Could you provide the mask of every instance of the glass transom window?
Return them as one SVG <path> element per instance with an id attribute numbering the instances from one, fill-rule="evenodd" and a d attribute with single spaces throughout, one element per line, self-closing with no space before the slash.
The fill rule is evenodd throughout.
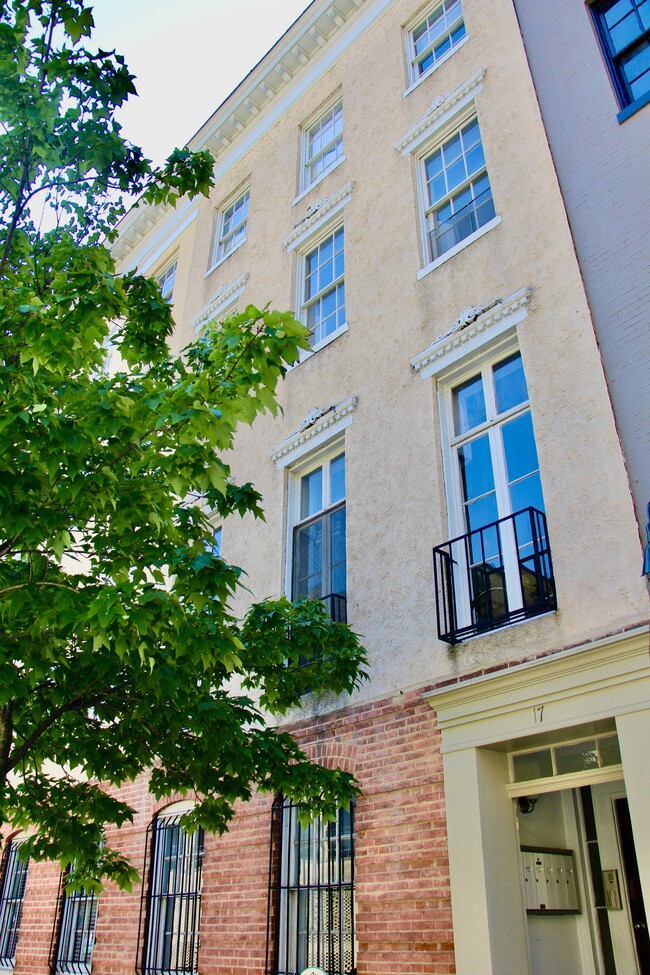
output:
<path id="1" fill-rule="evenodd" d="M 309 345 L 317 346 L 344 325 L 346 320 L 344 273 L 344 230 L 341 226 L 306 254 L 304 260 L 304 280 L 302 310 L 302 316 L 310 332 Z"/>
<path id="2" fill-rule="evenodd" d="M 621 756 L 617 734 L 609 734 L 517 753 L 511 755 L 512 781 L 516 783 L 592 771 L 621 765 Z"/>
<path id="3" fill-rule="evenodd" d="M 463 16 L 461 0 L 446 0 L 437 5 L 430 12 L 409 34 L 411 49 L 411 69 L 410 74 L 412 83 L 427 72 L 463 38 L 466 32 Z"/>
<path id="4" fill-rule="evenodd" d="M 435 260 L 496 217 L 490 184 L 487 172 L 478 121 L 474 118 L 466 124 L 424 159 L 425 203 L 426 228 L 430 259 Z"/>
<path id="5" fill-rule="evenodd" d="M 335 165 L 343 155 L 343 117 L 342 100 L 338 100 L 334 105 L 319 118 L 315 124 L 308 128 L 305 134 L 304 165 L 304 175 L 303 182 L 305 189 L 319 179 L 324 173 Z"/>

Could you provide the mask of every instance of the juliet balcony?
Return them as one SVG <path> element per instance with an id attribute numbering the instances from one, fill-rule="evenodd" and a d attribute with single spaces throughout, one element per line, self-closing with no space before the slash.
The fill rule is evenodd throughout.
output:
<path id="1" fill-rule="evenodd" d="M 557 603 L 552 561 L 545 514 L 533 507 L 529 507 L 445 542 L 433 549 L 434 577 L 439 639 L 451 644 L 557 609 Z"/>

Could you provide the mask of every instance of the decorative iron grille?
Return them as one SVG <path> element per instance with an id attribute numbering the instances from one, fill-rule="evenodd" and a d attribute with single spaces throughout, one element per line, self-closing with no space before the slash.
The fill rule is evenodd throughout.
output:
<path id="1" fill-rule="evenodd" d="M 0 889 L 0 968 L 13 968 L 14 964 L 27 876 L 29 860 L 24 861 L 17 856 L 20 843 L 10 841 L 5 848 L 2 867 L 2 883 Z"/>
<path id="2" fill-rule="evenodd" d="M 554 576 L 545 515 L 532 506 L 443 543 L 433 549 L 438 634 L 440 639 L 451 643 L 555 609 L 557 604 Z"/>
<path id="3" fill-rule="evenodd" d="M 303 826 L 299 820 L 300 807 L 287 800 L 279 801 L 274 805 L 272 834 L 269 895 L 269 926 L 267 934 L 267 975 L 299 975 L 306 967 L 315 966 L 330 975 L 348 975 L 355 972 L 354 887 L 354 846 L 353 811 L 339 810 L 336 821 L 325 824 L 320 817 Z"/>
<path id="4" fill-rule="evenodd" d="M 142 966 L 138 970 L 144 974 L 183 973 L 190 975 L 198 971 L 198 964 L 202 861 L 204 854 L 204 831 L 200 828 L 189 835 L 180 825 L 181 813 L 175 816 L 159 817 L 150 825 L 151 847 Z"/>
<path id="5" fill-rule="evenodd" d="M 65 878 L 62 876 L 60 895 L 60 922 L 54 967 L 54 971 L 63 975 L 88 975 L 91 970 L 98 905 L 96 895 L 86 892 L 83 888 L 78 891 L 65 892 Z"/>

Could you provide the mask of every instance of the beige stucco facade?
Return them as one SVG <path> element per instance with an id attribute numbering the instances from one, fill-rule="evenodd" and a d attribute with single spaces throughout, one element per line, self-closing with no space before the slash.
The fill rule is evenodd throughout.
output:
<path id="1" fill-rule="evenodd" d="M 298 256 L 282 243 L 316 205 L 352 183 L 349 202 L 344 206 L 347 331 L 290 372 L 280 392 L 283 416 L 263 419 L 239 435 L 233 474 L 253 481 L 265 499 L 266 524 L 230 523 L 223 530 L 224 555 L 246 568 L 253 596 L 280 595 L 286 587 L 286 473 L 272 462 L 270 448 L 284 440 L 312 410 L 358 398 L 345 438 L 347 465 L 348 617 L 369 648 L 373 679 L 360 693 L 374 696 L 453 673 L 571 645 L 634 625 L 646 617 L 647 594 L 638 575 L 639 553 L 625 473 L 585 296 L 515 17 L 508 3 L 487 4 L 465 0 L 463 7 L 469 40 L 429 77 L 407 93 L 403 28 L 416 11 L 412 2 L 364 3 L 294 78 L 287 93 L 270 101 L 216 158 L 217 180 L 210 198 L 186 208 L 191 217 L 169 213 L 125 256 L 122 265 L 157 274 L 175 255 L 178 262 L 173 296 L 179 349 L 196 335 L 194 322 L 219 290 L 246 278 L 236 307 L 251 303 L 295 310 Z M 516 327 L 529 390 L 558 590 L 558 612 L 448 651 L 436 638 L 430 548 L 450 536 L 435 379 L 420 380 L 409 361 L 447 331 L 463 309 L 510 296 L 522 288 L 531 289 L 526 316 Z M 499 225 L 418 280 L 423 261 L 415 168 L 420 150 L 401 152 L 395 146 L 426 114 L 433 103 L 482 70 L 486 73 L 474 98 Z M 345 159 L 298 201 L 301 127 L 340 94 L 343 100 Z M 246 242 L 209 273 L 217 213 L 239 188 L 250 185 L 250 213 Z M 261 80 L 278 54 L 273 50 L 255 71 Z M 216 123 L 213 118 L 194 139 L 201 146 Z M 227 118 L 232 108 L 227 101 L 216 118 Z M 190 223 L 176 235 L 173 224 Z"/>
<path id="2" fill-rule="evenodd" d="M 650 849 L 643 817 L 648 768 L 634 737 L 649 730 L 647 704 L 640 690 L 648 680 L 648 599 L 639 571 L 641 552 L 629 485 L 573 241 L 511 0 L 462 0 L 466 38 L 415 85 L 409 80 L 405 42 L 408 31 L 430 8 L 412 0 L 316 0 L 198 133 L 191 146 L 214 151 L 216 182 L 209 199 L 158 212 L 135 211 L 125 219 L 116 249 L 121 271 L 135 267 L 156 277 L 173 260 L 178 261 L 173 296 L 177 350 L 194 339 L 204 320 L 250 303 L 300 311 L 301 268 L 307 252 L 329 228 L 344 226 L 346 327 L 289 372 L 278 393 L 283 412 L 239 431 L 231 460 L 234 477 L 253 482 L 264 498 L 266 522 L 229 521 L 223 526 L 222 555 L 246 570 L 251 599 L 291 594 L 292 490 L 309 453 L 334 442 L 346 457 L 347 618 L 367 647 L 371 679 L 354 695 L 353 706 L 431 687 L 429 699 L 442 731 L 457 972 L 463 975 L 565 972 L 543 966 L 554 939 L 531 950 L 519 880 L 517 799 L 510 791 L 509 753 L 544 734 L 549 743 L 599 732 L 618 733 L 641 871 L 648 884 Z M 557 609 L 450 645 L 438 638 L 431 549 L 457 534 L 461 510 L 443 413 L 444 391 L 500 345 L 520 351 L 528 387 L 557 592 Z M 435 261 L 424 252 L 422 160 L 476 112 L 497 216 Z M 305 192 L 300 177 L 304 130 L 341 98 L 343 109 L 343 158 Z M 245 241 L 215 265 L 213 258 L 218 215 L 249 186 L 251 200 Z M 585 974 L 603 971 L 585 915 L 566 935 L 567 953 Z M 306 699 L 301 720 L 351 706 L 349 701 Z M 556 716 L 540 730 L 536 708 L 547 708 L 550 695 L 557 704 Z M 564 783 L 570 795 L 588 779 Z M 635 674 L 624 668 L 632 652 Z M 590 690 L 574 694 L 577 681 Z"/>

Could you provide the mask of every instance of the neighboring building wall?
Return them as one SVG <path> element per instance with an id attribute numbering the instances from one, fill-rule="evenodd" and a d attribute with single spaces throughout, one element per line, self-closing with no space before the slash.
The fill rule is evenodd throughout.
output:
<path id="1" fill-rule="evenodd" d="M 588 4 L 579 0 L 514 0 L 525 46 L 566 208 L 593 318 L 626 461 L 640 527 L 643 532 L 647 519 L 646 508 L 650 498 L 650 277 L 648 273 L 648 253 L 650 245 L 650 167 L 647 160 L 650 141 L 650 105 L 646 105 L 619 124 L 616 116 L 620 108 L 595 29 Z"/>

